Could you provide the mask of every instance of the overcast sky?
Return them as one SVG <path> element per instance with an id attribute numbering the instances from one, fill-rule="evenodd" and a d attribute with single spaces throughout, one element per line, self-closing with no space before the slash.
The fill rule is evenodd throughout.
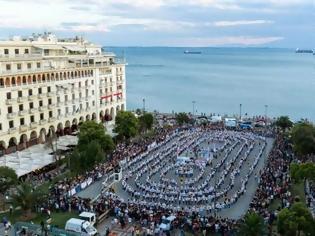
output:
<path id="1" fill-rule="evenodd" d="M 0 0 L 0 39 L 15 35 L 25 35 L 50 31 L 62 37 L 67 36 L 80 35 L 103 45 L 124 46 L 252 46 L 266 47 L 315 48 L 315 0 L 71 0 Z"/>

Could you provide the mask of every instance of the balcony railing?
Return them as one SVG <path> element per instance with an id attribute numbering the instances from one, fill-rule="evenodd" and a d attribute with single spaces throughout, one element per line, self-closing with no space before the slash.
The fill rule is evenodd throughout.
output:
<path id="1" fill-rule="evenodd" d="M 10 98 L 12 99 L 7 99 L 6 101 L 6 105 L 11 105 L 17 101 L 17 99 L 16 99 Z"/>
<path id="2" fill-rule="evenodd" d="M 19 111 L 19 116 L 23 116 L 27 114 L 27 110 L 23 110 Z"/>
<path id="3" fill-rule="evenodd" d="M 18 97 L 17 101 L 20 103 L 24 102 L 25 100 L 26 102 L 26 97 Z"/>
<path id="4" fill-rule="evenodd" d="M 17 128 L 15 127 L 11 128 L 8 129 L 8 134 L 12 134 L 16 132 L 17 130 Z"/>
<path id="5" fill-rule="evenodd" d="M 37 110 L 36 108 L 31 108 L 29 111 L 30 114 L 34 114 Z"/>
<path id="6" fill-rule="evenodd" d="M 8 119 L 12 119 L 18 114 L 15 112 L 11 112 L 13 113 L 8 113 L 7 116 Z"/>
<path id="7" fill-rule="evenodd" d="M 47 109 L 47 106 L 42 106 L 38 108 L 40 112 L 41 110 L 41 112 Z"/>
<path id="8" fill-rule="evenodd" d="M 35 99 L 36 97 L 36 95 L 29 95 L 28 98 L 29 101 L 31 101 Z"/>
<path id="9" fill-rule="evenodd" d="M 28 130 L 28 126 L 26 125 L 22 125 L 19 127 L 21 133 L 22 132 L 26 132 Z"/>
<path id="10" fill-rule="evenodd" d="M 43 120 L 40 120 L 39 124 L 40 122 L 40 125 L 43 125 L 47 123 L 47 120 L 45 119 L 41 119 Z"/>
<path id="11" fill-rule="evenodd" d="M 38 125 L 38 123 L 36 122 L 31 122 L 30 127 L 32 129 L 36 128 Z"/>
<path id="12" fill-rule="evenodd" d="M 50 117 L 48 121 L 51 122 L 57 121 L 56 120 L 56 118 L 54 117 Z"/>

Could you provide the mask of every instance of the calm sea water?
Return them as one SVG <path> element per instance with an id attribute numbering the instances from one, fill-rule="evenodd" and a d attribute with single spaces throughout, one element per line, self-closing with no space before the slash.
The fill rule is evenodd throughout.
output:
<path id="1" fill-rule="evenodd" d="M 124 55 L 128 63 L 126 71 L 127 81 L 127 109 L 141 108 L 143 97 L 146 102 L 146 109 L 164 112 L 180 111 L 193 112 L 192 100 L 196 101 L 196 113 L 239 114 L 239 104 L 242 104 L 242 112 L 250 115 L 265 115 L 265 105 L 268 105 L 268 116 L 288 115 L 294 119 L 307 118 L 315 121 L 315 56 L 310 54 L 297 54 L 291 49 L 245 48 L 197 48 L 137 47 L 117 48 L 105 48 L 114 52 L 119 56 Z M 201 51 L 201 55 L 183 54 L 184 50 Z"/>

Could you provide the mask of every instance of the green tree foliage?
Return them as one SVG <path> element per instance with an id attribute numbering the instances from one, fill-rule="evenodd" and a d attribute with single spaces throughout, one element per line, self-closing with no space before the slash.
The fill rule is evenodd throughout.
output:
<path id="1" fill-rule="evenodd" d="M 312 124 L 304 122 L 302 123 L 296 124 L 293 128 L 291 132 L 291 138 L 293 143 L 294 151 L 298 154 L 303 156 L 304 155 L 315 153 L 315 128 Z"/>
<path id="2" fill-rule="evenodd" d="M 33 209 L 34 210 L 35 210 L 35 206 L 40 204 L 45 198 L 46 196 L 41 193 L 40 191 L 36 190 L 34 190 L 30 184 L 26 183 L 22 183 L 16 188 L 16 192 L 12 197 L 13 205 L 16 207 L 21 207 L 22 210 L 24 215 L 29 215 Z"/>
<path id="3" fill-rule="evenodd" d="M 93 141 L 97 142 L 105 153 L 109 153 L 113 150 L 115 146 L 113 141 L 111 137 L 105 133 L 105 129 L 104 126 L 93 121 L 85 121 L 80 127 L 78 146 L 79 150 L 83 150 L 86 149 L 86 145 L 87 145 Z"/>
<path id="4" fill-rule="evenodd" d="M 151 129 L 153 125 L 154 119 L 153 115 L 150 113 L 145 113 L 137 119 L 139 119 L 139 127 L 141 132 L 146 131 Z"/>
<path id="5" fill-rule="evenodd" d="M 120 111 L 116 116 L 115 121 L 115 125 L 114 132 L 117 133 L 119 139 L 124 139 L 128 140 L 132 137 L 133 137 L 138 133 L 138 129 L 139 125 L 138 120 L 132 112 L 126 111 Z"/>
<path id="6" fill-rule="evenodd" d="M 239 235 L 250 236 L 259 236 L 266 235 L 266 225 L 264 224 L 264 220 L 261 216 L 254 212 L 250 212 L 246 214 L 244 218 L 244 222 L 241 225 Z"/>
<path id="7" fill-rule="evenodd" d="M 285 130 L 292 127 L 293 123 L 289 118 L 288 116 L 280 116 L 275 123 L 275 125 L 283 130 Z"/>
<path id="8" fill-rule="evenodd" d="M 298 234 L 299 235 L 300 235 L 302 231 L 304 235 L 314 235 L 315 231 L 315 222 L 310 212 L 309 211 L 302 203 L 299 202 L 292 205 L 291 208 L 284 208 L 278 215 L 277 225 L 278 231 L 281 235 L 288 236 L 294 236 Z"/>
<path id="9" fill-rule="evenodd" d="M 177 114 L 176 113 L 175 117 L 177 124 L 180 125 L 191 123 L 189 122 L 191 121 L 189 117 L 186 113 L 182 112 Z"/>
<path id="10" fill-rule="evenodd" d="M 314 181 L 315 181 L 315 163 L 314 163 L 309 162 L 300 164 L 292 163 L 290 167 L 290 172 L 291 176 L 294 180 L 298 182 L 304 179 L 308 179 Z"/>
<path id="11" fill-rule="evenodd" d="M 0 194 L 5 194 L 5 193 L 9 188 L 13 186 L 18 182 L 18 178 L 16 172 L 12 169 L 8 167 L 4 166 L 1 166 L 0 169 Z"/>
<path id="12" fill-rule="evenodd" d="M 85 148 L 76 148 L 70 156 L 70 168 L 73 172 L 78 173 L 80 173 L 86 170 L 90 170 L 91 169 L 97 164 L 105 160 L 105 155 L 99 143 L 95 140 L 94 140 L 89 143 L 88 144 L 83 146 Z"/>

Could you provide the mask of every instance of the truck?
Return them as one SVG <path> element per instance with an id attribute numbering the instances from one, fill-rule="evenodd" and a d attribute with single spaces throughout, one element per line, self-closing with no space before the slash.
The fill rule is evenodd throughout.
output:
<path id="1" fill-rule="evenodd" d="M 96 214 L 91 212 L 82 212 L 79 216 L 80 219 L 87 221 L 93 226 L 97 225 L 96 224 Z"/>
<path id="2" fill-rule="evenodd" d="M 80 219 L 75 218 L 71 218 L 66 222 L 65 229 L 66 231 L 80 233 L 81 235 L 82 236 L 94 236 L 98 234 L 97 230 L 87 221 Z"/>

